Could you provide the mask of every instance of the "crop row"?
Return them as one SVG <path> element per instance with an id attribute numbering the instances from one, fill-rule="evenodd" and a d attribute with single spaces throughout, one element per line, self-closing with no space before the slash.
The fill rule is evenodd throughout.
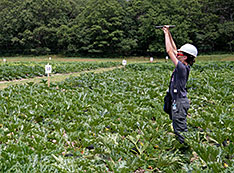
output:
<path id="1" fill-rule="evenodd" d="M 30 63 L 20 62 L 21 63 L 16 62 L 14 63 L 9 63 L 1 64 L 0 67 L 0 81 L 19 79 L 36 77 L 39 76 L 44 76 L 45 74 L 45 68 L 46 62 L 39 63 L 35 63 L 31 62 Z M 120 63 L 114 62 L 99 62 L 101 63 L 93 62 L 60 62 L 54 63 L 56 62 L 51 62 L 50 65 L 52 65 L 52 73 L 56 74 L 57 73 L 66 73 L 75 72 L 86 71 L 99 68 L 105 68 L 120 65 Z"/>
<path id="2" fill-rule="evenodd" d="M 189 97 L 191 101 L 191 107 L 189 111 L 188 122 L 189 130 L 186 134 L 186 140 L 192 150 L 189 157 L 181 150 L 181 146 L 175 139 L 169 118 L 162 110 L 163 98 L 169 82 L 170 75 L 173 69 L 171 64 L 162 63 L 132 64 L 123 69 L 119 69 L 99 74 L 90 73 L 84 74 L 79 77 L 73 77 L 59 83 L 53 83 L 49 89 L 44 83 L 38 84 L 29 83 L 25 85 L 18 85 L 10 87 L 0 92 L 0 169 L 4 172 L 77 172 L 81 171 L 94 172 L 133 172 L 137 170 L 160 171 L 165 172 L 176 171 L 187 172 L 204 170 L 213 172 L 230 171 L 234 168 L 233 159 L 234 155 L 233 146 L 233 126 L 234 122 L 233 111 L 234 107 L 233 102 L 233 62 L 220 63 L 215 62 L 208 64 L 199 64 L 192 69 L 188 83 Z"/>

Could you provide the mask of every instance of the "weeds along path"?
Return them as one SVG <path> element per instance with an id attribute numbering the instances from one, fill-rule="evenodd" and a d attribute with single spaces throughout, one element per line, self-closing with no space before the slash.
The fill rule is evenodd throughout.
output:
<path id="1" fill-rule="evenodd" d="M 65 80 L 67 78 L 75 76 L 79 76 L 84 73 L 88 73 L 90 72 L 97 73 L 101 73 L 106 71 L 110 71 L 115 69 L 117 68 L 121 68 L 124 66 L 117 66 L 119 67 L 102 68 L 97 69 L 93 70 L 78 72 L 71 73 L 65 74 L 52 74 L 50 77 L 50 81 L 53 82 L 59 82 Z M 30 82 L 38 83 L 42 81 L 40 80 L 47 79 L 47 76 L 42 76 L 44 77 L 38 77 L 27 79 L 16 80 L 10 81 L 0 81 L 0 90 L 1 90 L 8 87 L 9 86 L 17 84 L 24 84 Z"/>

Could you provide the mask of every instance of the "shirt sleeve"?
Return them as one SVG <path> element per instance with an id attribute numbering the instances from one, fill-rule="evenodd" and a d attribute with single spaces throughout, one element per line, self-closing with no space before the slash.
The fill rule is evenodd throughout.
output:
<path id="1" fill-rule="evenodd" d="M 186 66 L 180 61 L 179 60 L 176 68 L 178 73 L 178 74 L 180 78 L 186 78 L 186 73 L 187 75 L 186 70 Z"/>

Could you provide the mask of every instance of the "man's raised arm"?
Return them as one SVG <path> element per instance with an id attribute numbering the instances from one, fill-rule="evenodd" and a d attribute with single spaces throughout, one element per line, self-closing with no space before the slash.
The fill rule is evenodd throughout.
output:
<path id="1" fill-rule="evenodd" d="M 178 59 L 176 57 L 177 53 L 177 49 L 172 37 L 168 27 L 166 26 L 164 26 L 163 29 L 165 36 L 165 40 L 166 50 L 169 56 L 173 62 L 176 67 L 178 63 Z"/>

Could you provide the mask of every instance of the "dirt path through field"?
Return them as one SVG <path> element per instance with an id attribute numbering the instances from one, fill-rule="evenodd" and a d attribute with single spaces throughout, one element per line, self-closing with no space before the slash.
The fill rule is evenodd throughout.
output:
<path id="1" fill-rule="evenodd" d="M 78 72 L 65 74 L 52 74 L 50 77 L 50 81 L 53 82 L 59 82 L 65 80 L 67 78 L 75 76 L 80 76 L 81 74 L 91 72 L 96 73 L 100 73 L 113 70 L 117 68 L 121 68 L 124 66 L 119 66 L 117 67 L 103 68 L 87 71 Z M 41 77 L 37 77 L 28 79 L 15 80 L 11 81 L 0 81 L 0 90 L 1 90 L 8 87 L 8 86 L 18 84 L 24 84 L 30 82 L 38 83 L 42 81 L 40 80 L 47 79 L 47 77 L 45 76 Z"/>

